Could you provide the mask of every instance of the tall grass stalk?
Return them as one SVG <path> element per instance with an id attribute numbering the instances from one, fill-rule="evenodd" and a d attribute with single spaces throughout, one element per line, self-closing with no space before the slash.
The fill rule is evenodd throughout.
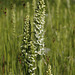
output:
<path id="1" fill-rule="evenodd" d="M 15 43 L 16 45 L 16 38 L 15 40 L 16 36 L 16 33 L 15 35 L 16 29 L 15 25 L 16 27 L 16 22 L 15 11 L 16 5 L 12 3 L 11 6 L 11 19 L 12 31 L 12 42 L 13 40 L 12 47 L 13 47 L 12 52 L 12 62 L 13 60 L 12 65 L 12 74 L 16 74 L 16 64 L 15 66 L 16 62 L 16 55 L 15 57 L 16 53 L 16 50 L 15 45 L 16 47 Z"/>

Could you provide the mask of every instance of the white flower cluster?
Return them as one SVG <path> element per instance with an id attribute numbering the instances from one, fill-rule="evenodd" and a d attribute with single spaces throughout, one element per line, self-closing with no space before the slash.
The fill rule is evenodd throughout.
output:
<path id="1" fill-rule="evenodd" d="M 34 52 L 35 48 L 33 42 L 32 40 L 31 42 L 31 25 L 29 20 L 29 16 L 27 14 L 25 23 L 24 27 L 24 31 L 23 44 L 21 47 L 22 51 L 22 64 L 24 68 L 26 67 L 27 68 L 26 73 L 30 75 L 34 74 L 34 72 L 35 68 L 34 70 L 35 64 L 35 57 L 36 53 Z"/>
<path id="2" fill-rule="evenodd" d="M 53 75 L 51 72 L 51 65 L 48 65 L 48 73 L 49 75 Z"/>
<path id="3" fill-rule="evenodd" d="M 44 54 L 44 32 L 46 31 L 44 31 L 45 17 L 45 7 L 44 0 L 40 0 L 38 4 L 37 9 L 35 11 L 34 24 L 34 28 L 35 36 L 34 34 L 35 40 L 35 45 L 37 49 L 36 48 L 37 52 L 36 53 L 40 55 Z"/>
<path id="4" fill-rule="evenodd" d="M 24 26 L 24 30 L 23 45 L 21 46 L 22 50 L 22 56 L 23 60 L 22 60 L 24 65 L 26 68 L 26 70 L 27 74 L 31 75 L 35 75 L 35 71 L 36 67 L 35 64 L 36 66 L 35 62 L 36 63 L 35 59 L 39 54 L 40 56 L 44 54 L 44 49 L 45 51 L 44 46 L 44 34 L 45 30 L 44 32 L 45 17 L 45 7 L 44 0 L 39 0 L 39 2 L 36 11 L 35 9 L 34 23 L 33 22 L 34 26 L 34 31 L 35 35 L 34 33 L 35 39 L 34 44 L 32 40 L 31 42 L 31 26 L 29 18 L 29 15 L 26 16 L 26 18 Z M 30 10 L 28 9 L 27 9 L 28 11 Z"/>

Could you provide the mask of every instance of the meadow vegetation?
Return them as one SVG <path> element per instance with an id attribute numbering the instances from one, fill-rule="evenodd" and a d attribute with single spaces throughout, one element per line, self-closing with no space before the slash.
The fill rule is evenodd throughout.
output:
<path id="1" fill-rule="evenodd" d="M 75 24 L 75 0 L 10 0 L 0 0 L 0 75 L 75 75 Z"/>

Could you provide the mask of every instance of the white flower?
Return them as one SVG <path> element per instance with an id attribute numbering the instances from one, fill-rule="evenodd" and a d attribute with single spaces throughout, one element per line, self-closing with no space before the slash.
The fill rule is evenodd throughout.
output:
<path id="1" fill-rule="evenodd" d="M 38 54 L 41 55 L 41 51 L 38 51 Z"/>
<path id="2" fill-rule="evenodd" d="M 30 56 L 29 58 L 31 58 Z"/>
<path id="3" fill-rule="evenodd" d="M 33 64 L 29 64 L 29 66 L 33 66 Z"/>
<path id="4" fill-rule="evenodd" d="M 37 53 L 37 51 L 34 52 Z"/>
<path id="5" fill-rule="evenodd" d="M 36 67 L 32 69 L 33 70 L 37 69 L 36 68 Z"/>
<path id="6" fill-rule="evenodd" d="M 27 53 L 26 54 L 27 56 Z"/>
<path id="7" fill-rule="evenodd" d="M 46 50 L 43 48 L 41 49 L 39 50 Z"/>
<path id="8" fill-rule="evenodd" d="M 32 61 L 35 62 L 35 60 Z"/>
<path id="9" fill-rule="evenodd" d="M 22 50 L 22 52 L 25 52 L 25 50 Z"/>
<path id="10" fill-rule="evenodd" d="M 29 69 L 29 72 L 31 72 L 33 71 Z"/>

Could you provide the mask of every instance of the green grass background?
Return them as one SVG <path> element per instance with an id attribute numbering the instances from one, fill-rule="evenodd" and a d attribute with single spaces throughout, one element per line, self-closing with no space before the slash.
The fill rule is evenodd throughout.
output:
<path id="1" fill-rule="evenodd" d="M 51 70 L 53 75 L 75 75 L 75 0 L 45 0 L 46 6 L 46 13 L 45 34 L 45 47 L 51 50 L 45 55 L 50 56 L 50 61 L 48 61 L 51 65 Z M 20 47 L 22 43 L 22 38 L 23 30 L 24 20 L 26 13 L 26 2 L 30 1 L 30 16 L 31 24 L 33 24 L 33 12 L 32 0 L 25 0 L 23 3 L 23 0 L 0 0 L 0 75 L 14 75 L 15 72 L 15 75 L 21 75 L 22 73 L 21 66 L 18 60 L 19 59 Z M 14 7 L 15 18 L 14 18 L 12 10 L 12 6 L 11 3 L 16 5 L 15 9 Z M 12 23 L 12 21 L 15 21 L 15 24 Z M 33 25 L 32 26 L 32 32 L 33 30 Z M 25 7 L 24 5 L 25 3 Z M 13 20 L 12 18 L 13 16 Z M 45 70 L 45 67 L 44 68 Z"/>

